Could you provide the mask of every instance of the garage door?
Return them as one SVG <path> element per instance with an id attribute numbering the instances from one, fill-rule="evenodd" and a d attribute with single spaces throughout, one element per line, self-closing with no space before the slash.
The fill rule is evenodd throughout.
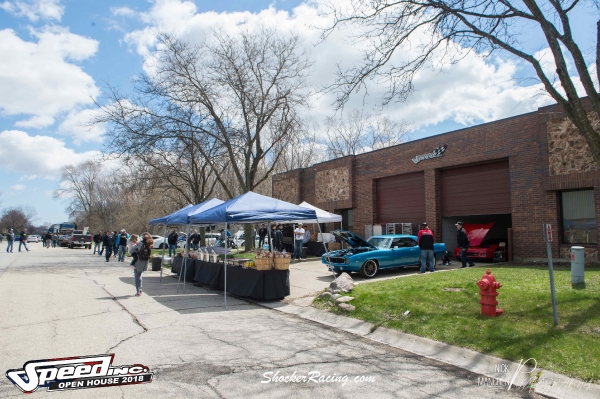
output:
<path id="1" fill-rule="evenodd" d="M 377 222 L 382 224 L 389 223 L 421 223 L 425 218 L 425 197 L 424 174 L 423 172 L 414 173 L 378 179 L 376 184 Z"/>
<path id="2" fill-rule="evenodd" d="M 497 214 L 507 214 L 511 212 L 510 183 L 508 161 L 504 161 L 444 170 L 442 172 L 442 213 L 444 217 L 455 216 Z"/>

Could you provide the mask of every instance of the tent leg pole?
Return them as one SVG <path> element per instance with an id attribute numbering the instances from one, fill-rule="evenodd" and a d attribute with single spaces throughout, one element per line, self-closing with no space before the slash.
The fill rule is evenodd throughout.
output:
<path id="1" fill-rule="evenodd" d="M 330 263 L 329 262 L 328 267 L 331 271 L 334 279 L 335 281 L 336 275 L 335 277 L 335 273 L 333 270 L 333 266 L 332 268 Z M 322 233 L 319 222 L 318 224 L 317 222 L 318 229 L 319 227 L 319 233 L 321 234 L 321 238 L 322 236 L 323 238 Z M 323 240 L 323 245 L 326 252 L 327 254 L 328 250 L 325 242 Z M 317 221 L 318 223 L 318 218 Z"/>
<path id="2" fill-rule="evenodd" d="M 225 240 L 224 267 L 224 308 L 226 311 L 227 307 L 227 302 L 226 304 L 227 296 L 227 260 L 228 238 L 227 233 L 228 229 L 227 222 L 225 224 Z"/>
<path id="3" fill-rule="evenodd" d="M 164 229 L 164 234 L 162 246 L 162 255 L 161 264 L 160 277 L 159 282 L 162 283 L 163 268 L 164 262 L 165 249 L 166 239 L 167 226 L 165 224 Z"/>
<path id="4" fill-rule="evenodd" d="M 184 254 L 185 258 L 184 265 L 184 277 L 183 279 L 184 283 L 183 287 L 183 291 L 185 294 L 186 286 L 187 265 L 187 261 L 189 257 L 189 247 L 188 243 L 190 235 L 190 224 L 187 225 L 186 238 L 186 242 L 184 248 Z"/>

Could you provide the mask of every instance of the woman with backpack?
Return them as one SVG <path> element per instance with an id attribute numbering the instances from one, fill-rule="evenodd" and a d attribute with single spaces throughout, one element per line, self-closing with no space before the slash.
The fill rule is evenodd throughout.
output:
<path id="1" fill-rule="evenodd" d="M 142 292 L 142 276 L 143 272 L 147 270 L 153 244 L 153 240 L 151 236 L 148 232 L 144 232 L 141 239 L 136 246 L 133 247 L 132 252 L 137 252 L 138 256 L 138 260 L 135 262 L 134 269 L 134 277 L 136 289 L 136 293 L 135 296 L 141 296 Z"/>

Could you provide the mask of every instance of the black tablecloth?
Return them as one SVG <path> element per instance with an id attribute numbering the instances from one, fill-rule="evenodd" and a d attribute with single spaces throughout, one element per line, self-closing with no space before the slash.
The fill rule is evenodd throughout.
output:
<path id="1" fill-rule="evenodd" d="M 308 241 L 305 245 L 308 249 L 308 254 L 314 256 L 320 256 L 324 254 L 325 252 L 325 248 L 322 242 L 312 241 Z"/>
<path id="2" fill-rule="evenodd" d="M 213 263 L 205 261 L 195 260 L 195 266 L 196 272 L 194 278 L 195 281 L 203 285 L 207 285 L 214 289 L 219 289 L 219 283 L 221 274 L 223 267 L 223 263 Z"/>
<path id="3" fill-rule="evenodd" d="M 175 256 L 172 259 L 171 271 L 179 276 L 183 269 L 184 263 L 184 257 Z M 194 280 L 195 270 L 194 264 L 196 259 L 188 259 L 186 263 L 186 268 L 185 266 L 186 271 L 185 280 L 191 282 Z"/>
<path id="4" fill-rule="evenodd" d="M 228 266 L 227 273 L 227 293 L 241 297 L 248 297 L 256 299 L 265 299 L 269 300 L 278 299 L 282 299 L 286 296 L 290 295 L 289 274 L 289 270 L 276 270 L 260 271 L 253 269 L 246 269 L 236 266 Z M 194 279 L 197 283 L 208 286 L 213 289 L 224 290 L 225 276 L 223 264 L 196 260 L 193 268 L 195 271 Z"/>

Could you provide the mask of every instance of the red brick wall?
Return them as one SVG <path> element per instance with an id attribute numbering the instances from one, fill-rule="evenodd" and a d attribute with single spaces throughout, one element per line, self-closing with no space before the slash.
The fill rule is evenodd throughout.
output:
<path id="1" fill-rule="evenodd" d="M 375 180 L 384 177 L 425 171 L 426 219 L 436 234 L 436 239 L 440 241 L 442 226 L 440 169 L 503 159 L 509 159 L 514 254 L 515 260 L 527 258 L 546 258 L 546 249 L 542 233 L 542 223 L 552 223 L 557 238 L 552 245 L 554 257 L 559 257 L 562 233 L 560 224 L 559 192 L 554 190 L 592 187 L 600 181 L 600 172 L 549 177 L 547 121 L 565 117 L 558 106 L 543 107 L 535 112 L 410 142 L 380 150 L 327 162 L 302 170 L 301 199 L 330 211 L 350 207 L 354 209 L 354 231 L 363 234 L 365 225 L 374 223 L 376 219 L 376 199 Z M 315 171 L 330 168 L 338 168 L 345 165 L 352 166 L 352 204 L 322 204 L 314 197 Z M 417 164 L 412 163 L 412 157 L 430 152 L 444 144 L 448 145 L 443 157 L 425 160 Z M 596 189 L 596 201 L 597 223 L 600 223 L 600 190 Z M 293 178 L 294 174 L 289 172 L 273 179 L 274 187 L 280 179 Z"/>

